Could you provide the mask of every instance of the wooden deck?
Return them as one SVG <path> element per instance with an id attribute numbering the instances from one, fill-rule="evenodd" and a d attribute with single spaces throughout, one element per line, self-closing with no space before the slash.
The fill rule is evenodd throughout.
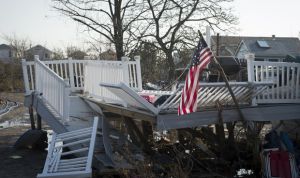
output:
<path id="1" fill-rule="evenodd" d="M 206 125 L 214 123 L 217 119 L 216 102 L 222 105 L 224 109 L 223 115 L 227 121 L 237 120 L 232 99 L 224 83 L 202 83 L 198 92 L 198 112 L 190 115 L 178 117 L 176 113 L 181 94 L 180 86 L 177 91 L 142 91 L 142 86 L 140 66 L 140 58 L 136 56 L 134 61 L 124 58 L 120 61 L 92 61 L 88 60 L 84 61 L 70 59 L 59 61 L 48 61 L 42 62 L 37 59 L 33 62 L 22 61 L 26 93 L 35 92 L 29 100 L 34 98 L 37 102 L 32 101 L 26 103 L 32 103 L 38 111 L 52 115 L 53 120 L 53 128 L 64 132 L 64 127 L 58 125 L 67 125 L 72 130 L 70 125 L 76 125 L 76 120 L 78 120 L 78 125 L 73 128 L 77 128 L 86 121 L 93 117 L 93 113 L 109 112 L 140 120 L 150 121 L 155 124 L 158 129 L 169 128 L 180 128 L 179 120 L 182 118 L 182 127 L 193 127 L 198 124 Z M 300 64 L 292 63 L 254 61 L 254 55 L 247 55 L 247 60 L 248 82 L 232 82 L 230 85 L 238 101 L 247 120 L 254 120 L 260 118 L 259 121 L 268 121 L 282 119 L 298 119 L 293 116 L 300 114 L 295 108 L 299 107 L 300 99 Z M 157 96 L 164 95 L 171 95 L 164 103 L 157 107 L 155 107 L 141 99 L 137 92 L 152 94 Z M 82 100 L 95 104 L 100 107 L 100 112 L 88 105 L 82 104 Z M 80 95 L 83 99 L 74 102 L 71 96 L 75 96 L 79 93 L 85 93 Z M 123 82 L 123 88 L 110 87 L 118 85 Z M 197 116 L 199 121 L 193 121 Z M 160 123 L 169 125 L 163 127 Z M 77 117 L 85 119 L 73 119 Z M 206 121 L 206 117 L 211 118 Z M 72 112 L 73 117 L 69 116 Z M 165 122 L 162 121 L 166 118 Z"/>
<path id="2" fill-rule="evenodd" d="M 242 121 L 224 83 L 201 83 L 198 93 L 198 112 L 183 116 L 178 116 L 176 109 L 178 105 L 181 93 L 180 87 L 177 91 L 142 91 L 142 85 L 139 56 L 133 61 L 123 57 L 123 61 L 89 61 L 70 60 L 40 62 L 36 57 L 34 62 L 22 61 L 26 93 L 25 106 L 33 108 L 56 133 L 61 133 L 91 126 L 93 117 L 97 116 L 102 120 L 98 130 L 97 139 L 99 139 L 97 147 L 102 149 L 101 153 L 94 155 L 102 167 L 127 168 L 131 166 L 127 163 L 114 160 L 112 150 L 113 138 L 119 138 L 114 148 L 122 148 L 128 139 L 112 128 L 112 123 L 119 119 L 125 121 L 130 135 L 138 140 L 143 144 L 147 144 L 139 128 L 135 123 L 141 124 L 146 131 L 149 125 L 152 129 L 151 132 L 175 129 L 199 127 L 219 123 L 220 114 L 224 122 Z M 230 83 L 234 93 L 239 103 L 245 121 L 266 122 L 281 120 L 300 120 L 300 64 L 290 63 L 282 63 L 255 61 L 250 56 L 248 60 L 248 81 Z M 138 93 L 147 93 L 157 96 L 168 95 L 169 97 L 162 105 L 155 107 L 142 98 Z M 223 106 L 217 110 L 216 104 Z M 121 137 L 124 142 L 120 143 Z"/>

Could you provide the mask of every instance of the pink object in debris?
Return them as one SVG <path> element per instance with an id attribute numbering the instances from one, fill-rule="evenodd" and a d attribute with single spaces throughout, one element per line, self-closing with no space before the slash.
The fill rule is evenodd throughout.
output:
<path id="1" fill-rule="evenodd" d="M 141 96 L 147 100 L 149 102 L 153 104 L 155 102 L 156 96 L 154 95 L 139 95 Z"/>

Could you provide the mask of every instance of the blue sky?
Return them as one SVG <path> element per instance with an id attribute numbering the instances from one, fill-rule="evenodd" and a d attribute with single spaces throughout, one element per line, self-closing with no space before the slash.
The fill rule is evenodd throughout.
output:
<path id="1" fill-rule="evenodd" d="M 69 45 L 73 44 L 82 47 L 87 37 L 79 26 L 64 16 L 55 11 L 51 7 L 51 0 L 0 0 L 0 34 L 11 35 L 16 34 L 18 37 L 30 39 L 34 44 L 38 43 L 50 47 L 48 48 L 59 47 L 64 48 Z M 236 14 L 239 18 L 239 23 L 238 27 L 240 30 L 234 35 L 261 36 L 270 36 L 274 34 L 277 36 L 285 36 L 298 37 L 300 30 L 300 0 L 236 0 L 232 5 Z M 4 42 L 1 38 L 0 43 Z M 225 33 L 221 33 L 221 35 L 225 35 Z"/>

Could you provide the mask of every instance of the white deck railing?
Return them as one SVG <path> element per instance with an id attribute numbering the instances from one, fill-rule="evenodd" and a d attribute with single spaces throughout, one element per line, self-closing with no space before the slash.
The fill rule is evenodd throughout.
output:
<path id="1" fill-rule="evenodd" d="M 68 80 L 72 91 L 76 91 L 81 90 L 84 88 L 84 66 L 86 62 L 87 64 L 87 60 L 72 60 L 72 58 L 70 58 L 66 60 L 61 60 L 43 61 L 43 63 L 59 76 L 65 80 Z M 24 79 L 25 89 L 26 92 L 30 92 L 35 90 L 35 76 L 34 69 L 35 71 L 34 61 L 26 61 L 24 58 L 22 61 L 23 75 Z"/>
<path id="2" fill-rule="evenodd" d="M 63 108 L 65 104 L 64 100 L 69 101 L 62 98 L 69 96 L 66 92 L 66 87 L 74 91 L 82 90 L 91 96 L 111 101 L 120 101 L 117 97 L 104 88 L 99 86 L 100 83 L 105 83 L 116 84 L 123 82 L 132 89 L 138 92 L 142 92 L 142 84 L 140 62 L 140 58 L 137 57 L 132 61 L 123 56 L 122 61 L 105 61 L 83 60 L 71 60 L 43 61 L 35 60 L 35 62 L 27 62 L 23 59 L 22 63 L 26 93 L 35 90 L 42 93 L 53 107 L 65 118 L 68 118 Z M 265 91 L 258 95 L 252 100 L 252 104 L 277 103 L 300 103 L 300 64 L 296 63 L 269 62 L 263 61 L 254 61 L 254 55 L 248 55 L 247 60 L 248 81 L 251 83 L 274 83 L 265 88 Z M 217 96 L 221 95 L 227 98 L 227 94 L 223 86 L 213 86 L 218 89 L 208 89 L 212 86 L 206 87 L 202 85 L 203 90 L 199 90 L 199 96 L 206 96 L 205 100 L 198 98 L 205 103 L 198 103 L 201 105 L 207 104 L 207 102 L 215 101 L 208 98 L 212 93 L 215 93 L 214 98 L 218 98 Z M 237 97 L 245 101 L 249 99 L 250 91 L 246 86 L 242 87 L 238 83 L 232 87 L 236 87 Z M 244 97 L 246 89 L 248 98 Z M 178 98 L 174 99 L 174 107 Z M 67 80 L 70 87 L 64 82 Z"/>
<path id="3" fill-rule="evenodd" d="M 71 91 L 76 91 L 83 90 L 91 95 L 95 96 L 106 97 L 110 98 L 111 97 L 115 98 L 110 92 L 98 86 L 100 82 L 116 83 L 123 82 L 133 89 L 137 91 L 142 91 L 142 84 L 140 62 L 140 57 L 136 56 L 134 61 L 130 61 L 128 57 L 123 57 L 121 61 L 113 61 L 79 60 L 74 60 L 70 58 L 68 60 L 64 60 L 42 61 L 44 64 L 60 77 L 65 80 L 69 81 Z M 25 59 L 22 60 L 23 74 L 26 94 L 36 90 L 35 76 L 36 77 L 34 61 L 26 61 Z"/>
<path id="4" fill-rule="evenodd" d="M 125 83 L 128 86 L 132 89 L 136 91 L 142 91 L 142 81 L 141 76 L 140 61 L 139 57 L 135 57 L 135 61 L 129 61 L 129 58 L 123 56 L 122 61 L 89 61 L 85 66 L 85 79 L 84 90 L 88 95 L 106 100 L 108 102 L 118 102 L 121 100 L 113 94 L 104 87 L 99 86 L 100 83 L 104 83 L 117 84 L 121 82 Z"/>
<path id="5" fill-rule="evenodd" d="M 62 118 L 64 122 L 68 121 L 69 117 L 69 100 L 70 88 L 68 82 L 69 81 L 66 81 L 47 66 L 36 57 L 35 58 L 34 64 L 35 70 L 35 91 L 36 91 L 42 94 L 42 96 L 46 101 L 46 102 L 50 104 L 57 114 Z"/>
<path id="6" fill-rule="evenodd" d="M 216 102 L 220 102 L 223 106 L 233 106 L 234 102 L 229 92 L 227 87 L 224 82 L 218 82 L 214 83 L 200 83 L 198 91 L 197 105 L 199 108 L 216 107 Z M 267 87 L 272 84 L 269 82 L 255 83 L 241 82 L 228 82 L 239 104 L 243 105 L 247 105 L 252 104 L 252 98 L 258 95 L 264 91 Z M 181 85 L 174 93 L 159 107 L 161 110 L 165 110 L 177 108 L 180 102 L 182 91 L 183 85 Z"/>
<path id="7" fill-rule="evenodd" d="M 298 63 L 277 62 L 259 61 L 254 61 L 254 54 L 250 54 L 246 56 L 247 61 L 248 81 L 253 82 L 263 82 L 270 81 L 274 83 L 271 87 L 267 88 L 266 92 L 265 92 L 260 95 L 256 97 L 256 102 L 259 103 L 300 103 L 300 84 L 299 80 L 300 76 L 300 64 Z"/>

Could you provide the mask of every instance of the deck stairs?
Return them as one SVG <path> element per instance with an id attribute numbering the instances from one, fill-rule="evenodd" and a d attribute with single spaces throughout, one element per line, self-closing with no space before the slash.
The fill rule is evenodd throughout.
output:
<path id="1" fill-rule="evenodd" d="M 105 172 L 111 172 L 120 169 L 131 169 L 133 166 L 127 161 L 125 157 L 129 155 L 124 154 L 124 144 L 130 150 L 138 155 L 142 152 L 130 143 L 125 135 L 114 129 L 112 129 L 110 124 L 106 120 L 100 113 L 96 114 L 98 118 L 98 124 L 97 131 L 96 135 L 95 148 L 93 156 L 93 163 L 98 169 L 100 173 Z M 68 121 L 70 122 L 64 122 L 64 120 L 48 102 L 40 95 L 36 93 L 32 93 L 31 95 L 27 96 L 26 105 L 32 105 L 40 115 L 43 120 L 51 127 L 56 134 L 65 134 L 69 132 L 77 132 L 78 128 L 83 128 L 87 127 L 91 125 L 91 118 L 73 118 Z M 83 146 L 86 146 L 86 144 L 82 144 L 79 146 L 75 146 L 69 147 L 70 150 L 79 149 Z M 93 112 L 92 115 L 96 115 Z M 141 157 L 139 155 L 139 160 Z"/>

